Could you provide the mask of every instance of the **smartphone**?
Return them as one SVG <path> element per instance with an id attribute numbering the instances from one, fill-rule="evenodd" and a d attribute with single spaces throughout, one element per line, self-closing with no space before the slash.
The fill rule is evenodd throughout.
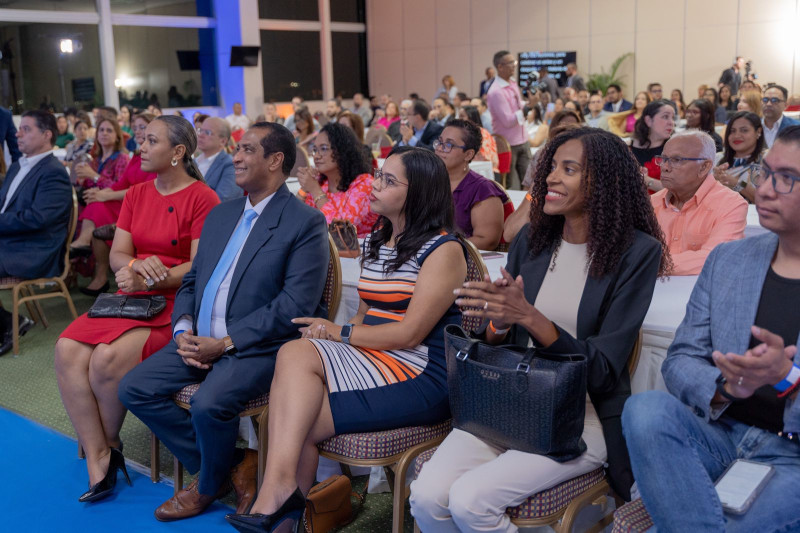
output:
<path id="1" fill-rule="evenodd" d="M 737 459 L 731 464 L 715 483 L 715 488 L 723 509 L 735 514 L 744 514 L 767 483 L 774 473 L 774 468 L 769 465 L 746 460 Z"/>

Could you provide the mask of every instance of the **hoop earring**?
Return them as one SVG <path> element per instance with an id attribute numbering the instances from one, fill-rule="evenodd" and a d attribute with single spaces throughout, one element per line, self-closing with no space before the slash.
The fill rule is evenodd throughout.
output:
<path id="1" fill-rule="evenodd" d="M 178 160 L 175 158 L 174 157 L 171 161 L 171 166 L 176 167 L 178 163 Z"/>

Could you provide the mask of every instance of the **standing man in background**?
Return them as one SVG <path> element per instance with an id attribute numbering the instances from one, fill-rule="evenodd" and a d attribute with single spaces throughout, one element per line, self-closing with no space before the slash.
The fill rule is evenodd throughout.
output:
<path id="1" fill-rule="evenodd" d="M 724 70 L 722 73 L 718 83 L 718 88 L 722 88 L 723 85 L 727 85 L 730 87 L 732 95 L 738 94 L 739 88 L 742 82 L 742 72 L 745 67 L 746 62 L 745 58 L 741 56 L 737 56 L 733 65 L 729 68 Z"/>
<path id="2" fill-rule="evenodd" d="M 224 118 L 230 125 L 232 131 L 245 130 L 250 126 L 251 120 L 242 112 L 242 104 L 236 101 L 233 105 L 233 113 Z"/>

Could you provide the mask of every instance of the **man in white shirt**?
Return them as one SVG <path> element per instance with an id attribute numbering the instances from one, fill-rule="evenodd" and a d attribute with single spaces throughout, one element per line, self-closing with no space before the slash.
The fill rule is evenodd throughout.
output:
<path id="1" fill-rule="evenodd" d="M 589 112 L 585 117 L 586 121 L 589 126 L 599 128 L 608 131 L 609 127 L 607 118 L 606 117 L 607 113 L 603 109 L 603 99 L 599 92 L 590 96 L 588 103 L 588 108 Z"/>
<path id="2" fill-rule="evenodd" d="M 72 206 L 72 189 L 66 169 L 53 155 L 53 147 L 57 134 L 56 117 L 45 111 L 37 110 L 24 113 L 16 135 L 19 148 L 24 155 L 11 165 L 0 189 L 0 278 L 11 277 L 30 279 L 56 276 L 62 272 L 65 253 L 65 245 Z M 12 348 L 11 314 L 0 307 L 0 356 Z M 21 317 L 18 330 L 21 335 L 27 332 L 34 323 L 26 317 Z"/>
<path id="3" fill-rule="evenodd" d="M 771 148 L 779 132 L 789 126 L 800 125 L 800 121 L 791 118 L 782 116 L 787 104 L 788 93 L 787 89 L 778 85 L 770 85 L 764 92 L 762 100 L 762 112 L 763 116 L 762 121 L 765 141 L 767 148 Z"/>
<path id="4" fill-rule="evenodd" d="M 216 192 L 221 201 L 225 201 L 243 196 L 243 190 L 236 184 L 234 166 L 231 156 L 224 151 L 231 136 L 231 130 L 227 122 L 217 117 L 209 117 L 203 122 L 198 130 L 198 149 L 201 153 L 194 159 L 208 186 Z"/>
<path id="5" fill-rule="evenodd" d="M 233 113 L 224 118 L 229 124 L 233 132 L 234 131 L 247 129 L 251 123 L 250 119 L 242 112 L 242 106 L 240 102 L 235 102 L 233 105 Z"/>
<path id="6" fill-rule="evenodd" d="M 360 93 L 356 93 L 353 97 L 353 106 L 351 109 L 351 111 L 359 115 L 362 119 L 365 126 L 369 125 L 370 121 L 372 120 L 373 114 L 372 110 L 368 104 L 364 102 L 364 96 Z"/>

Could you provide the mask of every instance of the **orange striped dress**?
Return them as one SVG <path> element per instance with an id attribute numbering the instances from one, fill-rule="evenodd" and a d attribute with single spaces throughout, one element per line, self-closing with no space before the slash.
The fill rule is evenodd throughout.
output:
<path id="1" fill-rule="evenodd" d="M 329 391 L 329 401 L 337 434 L 381 430 L 416 425 L 437 423 L 449 417 L 446 366 L 444 350 L 443 329 L 448 324 L 460 322 L 461 317 L 458 308 L 454 304 L 441 318 L 423 342 L 413 349 L 381 350 L 368 349 L 328 340 L 312 340 L 322 362 Z M 419 271 L 426 257 L 442 244 L 457 239 L 452 235 L 437 235 L 425 243 L 417 254 L 396 271 L 385 274 L 383 265 L 394 256 L 394 249 L 382 246 L 378 260 L 364 260 L 358 288 L 360 298 L 370 306 L 363 321 L 364 325 L 373 326 L 402 320 L 412 298 Z"/>

